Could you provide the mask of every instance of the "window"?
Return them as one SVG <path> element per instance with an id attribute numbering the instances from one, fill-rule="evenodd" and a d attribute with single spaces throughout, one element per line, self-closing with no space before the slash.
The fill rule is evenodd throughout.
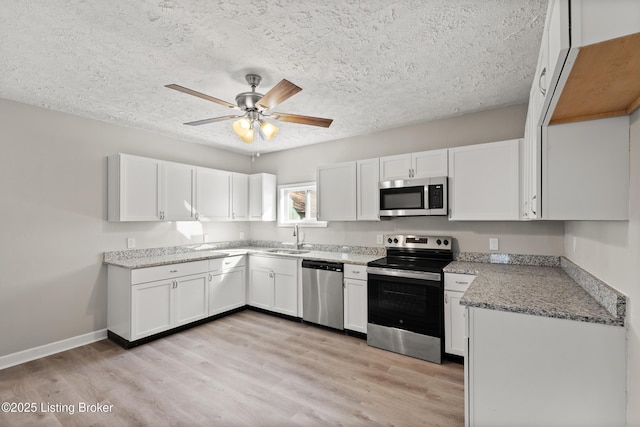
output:
<path id="1" fill-rule="evenodd" d="M 311 226 L 326 227 L 326 222 L 321 221 L 317 221 L 317 208 L 316 185 L 315 181 L 295 184 L 283 185 L 278 187 L 279 204 L 278 221 L 280 226 L 285 226 L 297 224 L 303 224 L 306 226 Z"/>

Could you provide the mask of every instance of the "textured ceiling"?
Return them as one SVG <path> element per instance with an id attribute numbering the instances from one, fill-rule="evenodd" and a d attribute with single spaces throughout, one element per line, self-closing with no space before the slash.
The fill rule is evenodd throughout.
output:
<path id="1" fill-rule="evenodd" d="M 0 97 L 159 133 L 246 154 L 263 153 L 333 140 L 485 109 L 526 102 L 535 69 L 546 9 L 546 1 L 510 0 L 320 0 L 247 0 L 243 1 L 181 0 L 51 0 L 43 1 L 3 0 L 0 12 Z M 232 133 L 230 120 L 196 127 L 184 126 L 184 122 L 232 114 L 231 109 L 163 87 L 172 82 L 233 103 L 237 93 L 249 90 L 243 76 L 250 71 L 264 76 L 258 91 L 264 93 L 284 77 L 304 89 L 278 106 L 277 111 L 335 119 L 330 129 L 281 122 L 277 138 L 245 145 Z"/>

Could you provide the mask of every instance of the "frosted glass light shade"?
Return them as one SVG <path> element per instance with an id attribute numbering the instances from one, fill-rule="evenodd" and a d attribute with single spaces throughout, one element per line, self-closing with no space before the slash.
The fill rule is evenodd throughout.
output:
<path id="1" fill-rule="evenodd" d="M 249 128 L 243 135 L 239 135 L 240 138 L 243 142 L 248 143 L 252 143 L 254 139 L 254 130 L 251 128 Z"/>
<path id="2" fill-rule="evenodd" d="M 273 139 L 280 129 L 271 123 L 265 121 L 261 121 L 260 128 L 263 134 L 267 140 L 269 140 Z"/>

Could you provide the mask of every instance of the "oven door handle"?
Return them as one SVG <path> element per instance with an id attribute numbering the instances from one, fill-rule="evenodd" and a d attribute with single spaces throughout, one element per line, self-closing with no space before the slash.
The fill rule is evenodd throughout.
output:
<path id="1" fill-rule="evenodd" d="M 440 281 L 441 277 L 440 273 L 429 272 L 413 271 L 402 270 L 382 268 L 376 267 L 367 267 L 366 271 L 369 274 L 385 276 L 401 277 L 415 279 L 436 281 Z"/>

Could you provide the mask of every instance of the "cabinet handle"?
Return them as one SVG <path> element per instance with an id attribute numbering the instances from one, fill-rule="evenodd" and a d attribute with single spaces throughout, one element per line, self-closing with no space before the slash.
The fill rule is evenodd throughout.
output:
<path id="1" fill-rule="evenodd" d="M 176 273 L 179 271 L 177 270 L 171 270 L 168 272 L 172 273 Z"/>
<path id="2" fill-rule="evenodd" d="M 540 91 L 543 96 L 546 96 L 546 89 L 542 87 L 541 81 L 542 79 L 546 74 L 546 67 L 544 67 L 539 77 L 539 89 Z"/>
<path id="3" fill-rule="evenodd" d="M 454 283 L 462 285 L 468 285 L 469 283 L 470 282 L 461 281 L 457 281 Z"/>
<path id="4" fill-rule="evenodd" d="M 173 289 L 177 288 L 178 285 L 176 280 L 173 280 L 172 283 L 172 288 L 175 288 Z"/>
<path id="5" fill-rule="evenodd" d="M 235 213 L 232 213 L 232 219 L 235 219 Z"/>
<path id="6" fill-rule="evenodd" d="M 531 206 L 531 210 L 534 215 L 537 215 L 536 210 L 533 209 L 534 204 L 532 203 L 536 200 L 537 196 L 538 195 L 534 195 L 531 200 L 532 201 Z"/>
<path id="7" fill-rule="evenodd" d="M 445 304 L 448 304 L 448 296 L 449 295 L 445 294 Z"/>
<path id="8" fill-rule="evenodd" d="M 212 274 L 209 274 L 208 276 L 208 280 L 211 281 L 212 281 Z"/>
<path id="9" fill-rule="evenodd" d="M 360 271 L 354 270 L 352 270 L 352 273 L 355 274 L 360 274 Z"/>
<path id="10" fill-rule="evenodd" d="M 199 212 L 196 212 L 195 215 L 195 219 L 198 220 L 199 220 Z"/>

